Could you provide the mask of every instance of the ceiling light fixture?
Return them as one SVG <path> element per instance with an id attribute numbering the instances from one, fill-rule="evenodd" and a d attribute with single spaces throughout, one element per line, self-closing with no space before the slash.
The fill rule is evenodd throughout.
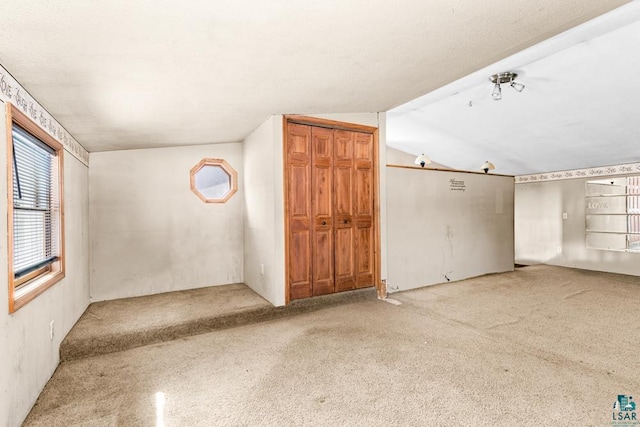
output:
<path id="1" fill-rule="evenodd" d="M 481 166 L 481 169 L 486 173 L 488 173 L 489 170 L 494 170 L 495 168 L 495 167 L 491 162 L 487 161 Z"/>
<path id="2" fill-rule="evenodd" d="M 501 73 L 495 74 L 490 77 L 490 81 L 495 84 L 494 88 L 492 92 L 492 96 L 494 100 L 502 100 L 501 85 L 507 83 L 514 89 L 518 92 L 522 92 L 526 86 L 522 84 L 514 81 L 518 74 L 512 72 L 505 72 Z"/>
<path id="3" fill-rule="evenodd" d="M 431 160 L 426 156 L 423 153 L 417 157 L 415 161 L 415 164 L 417 164 L 424 168 L 425 164 L 430 164 L 431 162 Z"/>

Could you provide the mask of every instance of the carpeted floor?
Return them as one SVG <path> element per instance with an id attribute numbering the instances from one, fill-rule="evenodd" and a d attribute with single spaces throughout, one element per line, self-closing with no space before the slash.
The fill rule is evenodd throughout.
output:
<path id="1" fill-rule="evenodd" d="M 267 425 L 379 425 L 596 426 L 611 425 L 613 405 L 619 394 L 640 395 L 640 278 L 546 266 L 520 268 L 516 271 L 390 295 L 403 305 L 373 300 L 362 300 L 307 313 L 63 363 L 52 377 L 24 425 L 28 426 L 168 426 Z"/>
<path id="2" fill-rule="evenodd" d="M 377 299 L 374 287 L 294 301 L 285 307 L 275 307 L 244 284 L 231 284 L 124 299 L 105 301 L 91 304 L 62 342 L 60 350 L 62 362 L 127 350 L 138 347 L 243 325 L 290 316 L 355 301 Z"/>

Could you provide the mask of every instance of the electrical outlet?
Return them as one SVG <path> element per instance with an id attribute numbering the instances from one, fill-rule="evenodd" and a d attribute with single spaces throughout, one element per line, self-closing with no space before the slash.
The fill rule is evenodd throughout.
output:
<path id="1" fill-rule="evenodd" d="M 259 270 L 261 275 L 264 275 L 265 274 L 264 269 L 264 264 L 260 263 L 262 264 L 259 264 Z"/>
<path id="2" fill-rule="evenodd" d="M 563 219 L 567 219 L 568 217 L 568 216 L 567 212 L 563 212 L 562 217 Z"/>
<path id="3" fill-rule="evenodd" d="M 53 340 L 54 336 L 54 325 L 55 321 L 53 319 L 50 323 L 50 340 Z"/>
<path id="4" fill-rule="evenodd" d="M 562 247 L 560 246 L 557 247 L 557 252 L 558 254 L 562 253 Z"/>

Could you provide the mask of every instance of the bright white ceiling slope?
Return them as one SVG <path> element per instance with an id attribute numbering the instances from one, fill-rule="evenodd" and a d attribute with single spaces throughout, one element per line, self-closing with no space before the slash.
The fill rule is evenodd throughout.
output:
<path id="1" fill-rule="evenodd" d="M 388 112 L 387 119 L 387 143 L 391 146 L 413 154 L 426 153 L 434 160 L 458 169 L 477 170 L 486 159 L 497 165 L 494 172 L 517 175 L 629 163 L 640 161 L 640 117 L 638 113 L 640 98 L 640 2 L 634 1 L 593 20 L 534 46 Z M 491 96 L 493 85 L 488 79 L 491 74 L 512 70 L 518 73 L 517 81 L 527 86 L 520 94 L 505 84 L 502 89 L 502 100 L 494 101 Z"/>
<path id="2" fill-rule="evenodd" d="M 300 114 L 384 111 L 439 87 L 627 2 L 627 0 L 469 0 L 437 1 L 409 0 L 398 2 L 383 0 L 235 0 L 231 1 L 117 0 L 90 2 L 83 0 L 48 1 L 3 0 L 0 18 L 0 61 L 88 151 L 168 146 L 240 141 L 271 114 L 292 113 Z"/>

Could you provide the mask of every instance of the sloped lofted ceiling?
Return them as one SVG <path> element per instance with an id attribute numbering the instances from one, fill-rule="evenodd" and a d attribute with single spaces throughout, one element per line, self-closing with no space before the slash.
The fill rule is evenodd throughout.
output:
<path id="1" fill-rule="evenodd" d="M 44 1 L 4 0 L 0 17 L 0 63 L 90 151 L 199 144 L 241 140 L 273 113 L 327 113 L 384 111 L 433 90 L 627 2 L 623 0 L 502 0 L 404 1 L 360 0 L 264 1 L 240 0 L 180 2 L 176 0 Z"/>
<path id="2" fill-rule="evenodd" d="M 507 58 L 388 112 L 387 119 L 387 144 L 393 147 L 417 155 L 424 152 L 435 161 L 457 169 L 478 170 L 487 159 L 496 165 L 495 173 L 517 175 L 640 162 L 640 119 L 638 105 L 640 101 L 640 53 L 640 2 L 635 1 L 611 12 Z M 518 73 L 517 81 L 527 86 L 520 94 L 507 85 L 502 85 L 502 100 L 494 101 L 491 96 L 493 85 L 488 79 L 493 73 L 513 71 Z"/>

